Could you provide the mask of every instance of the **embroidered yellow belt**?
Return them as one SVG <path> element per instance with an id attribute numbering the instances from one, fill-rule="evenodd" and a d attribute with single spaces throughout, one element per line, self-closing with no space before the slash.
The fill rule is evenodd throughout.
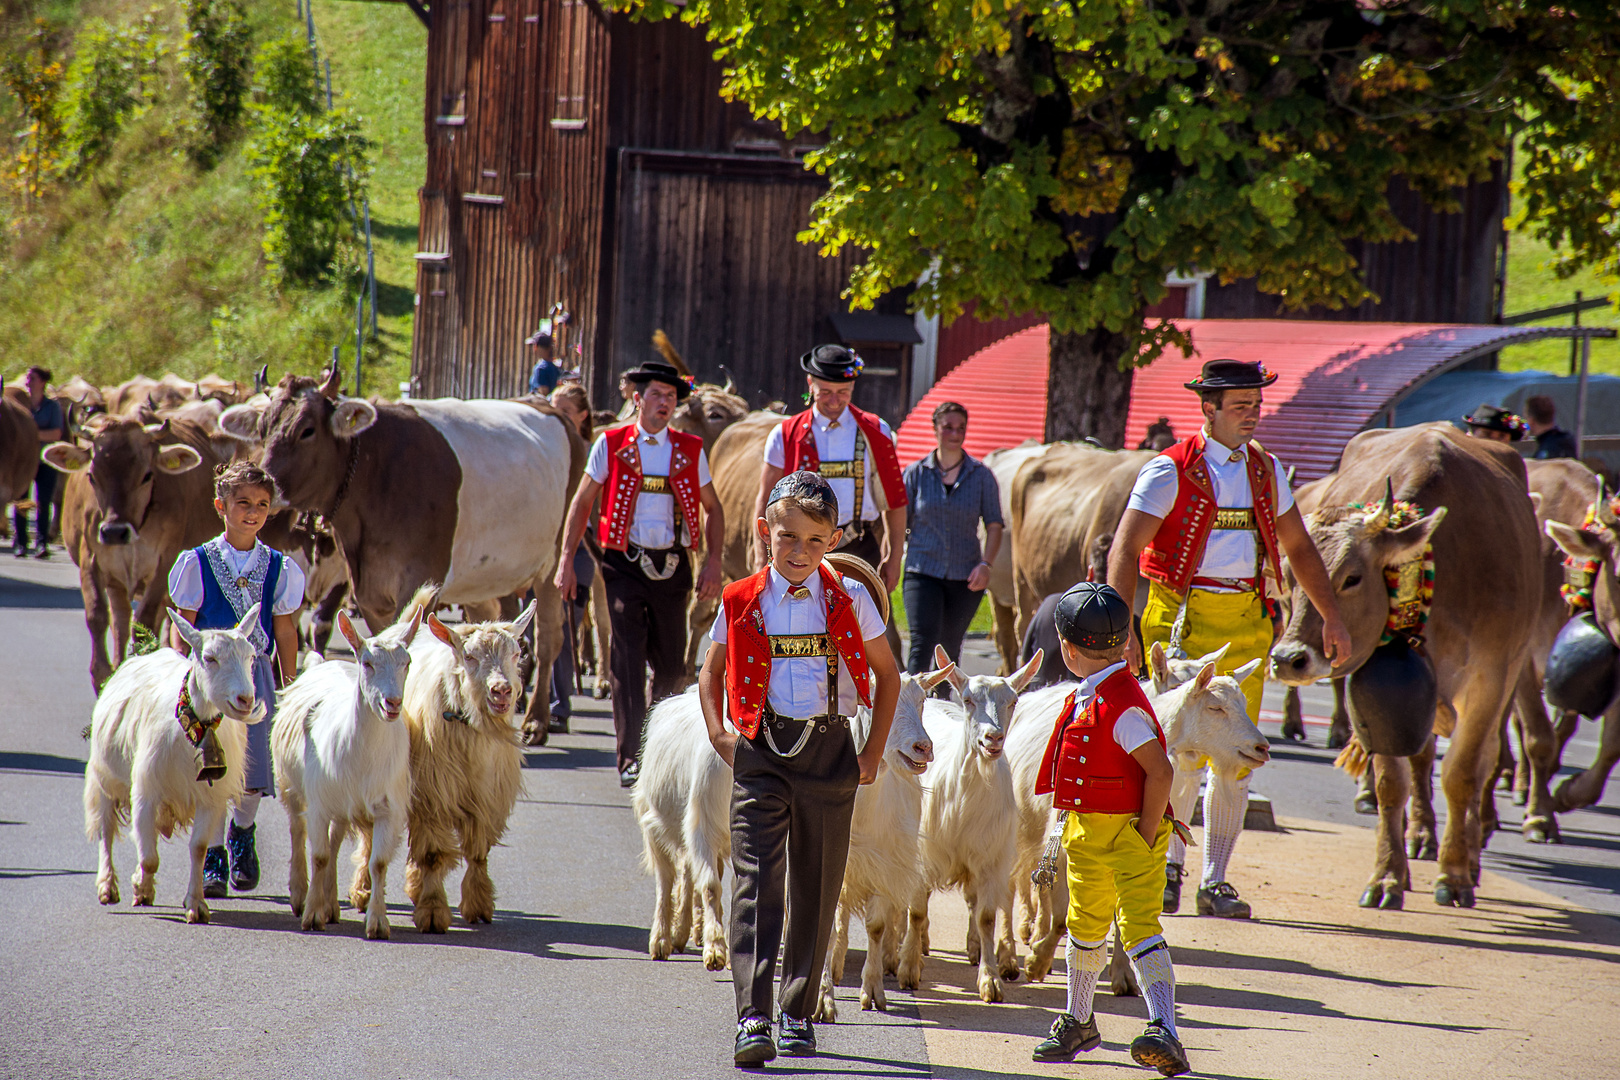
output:
<path id="1" fill-rule="evenodd" d="M 672 494 L 672 489 L 667 476 L 643 474 L 642 478 L 641 493 L 660 494 Z"/>
<path id="2" fill-rule="evenodd" d="M 828 461 L 821 461 L 818 466 L 818 473 L 826 478 L 838 478 L 853 479 L 864 475 L 864 459 L 862 460 Z"/>
<path id="3" fill-rule="evenodd" d="M 1247 530 L 1252 531 L 1256 529 L 1256 519 L 1252 508 L 1229 508 L 1216 510 L 1212 529 L 1219 530 Z"/>
<path id="4" fill-rule="evenodd" d="M 773 659 L 830 657 L 834 653 L 828 635 L 824 634 L 787 635 L 771 635 L 769 639 Z"/>

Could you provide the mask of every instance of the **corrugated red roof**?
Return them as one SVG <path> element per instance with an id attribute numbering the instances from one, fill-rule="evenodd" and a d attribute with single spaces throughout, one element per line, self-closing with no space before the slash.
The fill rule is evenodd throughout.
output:
<path id="1" fill-rule="evenodd" d="M 1194 356 L 1171 353 L 1135 374 L 1125 445 L 1136 446 L 1152 422 L 1166 415 L 1178 437 L 1189 434 L 1201 424 L 1197 397 L 1182 385 L 1197 375 L 1205 359 L 1228 358 L 1262 362 L 1279 377 L 1266 392 L 1266 404 L 1256 437 L 1304 482 L 1329 473 L 1351 436 L 1367 427 L 1388 422 L 1384 415 L 1402 396 L 1431 377 L 1505 345 L 1557 333 L 1557 329 L 1501 326 L 1209 319 L 1180 322 L 1193 336 Z M 957 400 L 970 410 L 967 451 L 978 458 L 994 449 L 1044 437 L 1048 359 L 1048 327 L 1041 324 L 990 345 L 944 377 L 918 402 L 897 433 L 901 462 L 916 460 L 934 447 L 930 415 L 940 401 Z"/>

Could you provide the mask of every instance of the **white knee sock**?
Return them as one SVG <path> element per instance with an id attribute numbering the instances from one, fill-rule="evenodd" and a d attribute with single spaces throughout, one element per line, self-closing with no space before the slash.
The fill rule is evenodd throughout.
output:
<path id="1" fill-rule="evenodd" d="M 1225 881 L 1229 862 L 1243 826 L 1248 800 L 1249 778 L 1245 777 L 1235 785 L 1219 783 L 1210 775 L 1204 798 L 1204 842 L 1202 887 L 1206 888 Z"/>
<path id="2" fill-rule="evenodd" d="M 1084 1021 L 1090 1017 L 1096 988 L 1107 963 L 1105 943 L 1077 944 L 1071 936 L 1066 936 L 1066 963 L 1068 974 L 1068 999 L 1066 1011 L 1079 1020 Z"/>
<path id="3" fill-rule="evenodd" d="M 1130 957 L 1132 966 L 1148 1006 L 1150 1019 L 1164 1024 L 1175 1037 L 1179 1038 L 1175 1022 L 1175 981 L 1170 952 L 1162 937 L 1155 936 L 1137 946 Z"/>
<path id="4" fill-rule="evenodd" d="M 262 796 L 257 793 L 243 795 L 233 810 L 233 820 L 238 829 L 245 829 L 253 825 Z"/>

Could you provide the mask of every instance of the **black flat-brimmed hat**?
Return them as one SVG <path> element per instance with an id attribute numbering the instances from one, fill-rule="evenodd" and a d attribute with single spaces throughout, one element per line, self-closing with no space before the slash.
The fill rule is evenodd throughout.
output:
<path id="1" fill-rule="evenodd" d="M 553 339 L 548 329 L 540 329 L 525 339 L 523 344 L 543 348 L 549 348 L 553 347 Z"/>
<path id="2" fill-rule="evenodd" d="M 1258 389 L 1274 383 L 1278 375 L 1267 370 L 1263 364 L 1257 361 L 1244 361 L 1232 359 L 1217 359 L 1205 362 L 1198 378 L 1184 384 L 1187 389 L 1198 391 Z"/>
<path id="3" fill-rule="evenodd" d="M 836 344 L 823 344 L 802 355 L 800 360 L 801 368 L 810 375 L 827 381 L 849 382 L 854 380 L 860 375 L 864 365 L 859 356 L 844 346 Z"/>
<path id="4" fill-rule="evenodd" d="M 1472 414 L 1463 418 L 1463 422 L 1471 427 L 1506 433 L 1516 442 L 1528 432 L 1528 424 L 1520 417 L 1508 411 L 1489 404 L 1481 404 Z"/>
<path id="5" fill-rule="evenodd" d="M 624 372 L 622 378 L 627 379 L 638 386 L 642 386 L 651 381 L 661 381 L 676 388 L 678 400 L 687 398 L 692 389 L 692 384 L 673 365 L 657 360 L 647 360 L 638 367 Z"/>
<path id="6" fill-rule="evenodd" d="M 1087 581 L 1078 583 L 1063 594 L 1055 610 L 1055 623 L 1061 637 L 1077 647 L 1098 651 L 1111 650 L 1124 644 L 1131 621 L 1131 609 L 1114 589 L 1106 584 Z"/>

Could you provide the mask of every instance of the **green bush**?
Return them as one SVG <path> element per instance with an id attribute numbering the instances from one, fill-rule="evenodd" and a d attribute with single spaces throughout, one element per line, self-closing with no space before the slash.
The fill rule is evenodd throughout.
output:
<path id="1" fill-rule="evenodd" d="M 323 97 L 318 91 L 315 68 L 307 45 L 302 39 L 288 35 L 267 41 L 257 50 L 253 65 L 257 107 L 262 110 L 314 115 L 322 111 Z"/>
<path id="2" fill-rule="evenodd" d="M 113 26 L 99 19 L 88 22 L 75 39 L 75 56 L 68 67 L 57 109 L 63 133 L 60 170 L 70 178 L 80 178 L 105 159 L 123 126 L 148 106 L 155 92 L 159 66 L 164 50 L 162 28 L 157 25 L 155 9 L 129 25 Z"/>
<path id="3" fill-rule="evenodd" d="M 18 193 L 30 198 L 42 194 L 44 183 L 55 170 L 59 159 L 62 130 L 58 112 L 58 104 L 65 73 L 63 63 L 58 56 L 52 28 L 45 19 L 36 19 L 29 33 L 0 59 L 0 79 L 15 98 L 17 110 L 27 127 L 16 133 L 18 148 L 5 176 Z"/>
<path id="4" fill-rule="evenodd" d="M 265 231 L 262 243 L 273 285 L 310 284 L 334 278 L 341 245 L 353 237 L 353 224 L 344 215 L 363 198 L 369 166 L 359 118 L 344 109 L 315 116 L 263 108 L 256 131 L 246 149 L 258 206 L 263 216 Z"/>
<path id="5" fill-rule="evenodd" d="M 188 153 L 199 166 L 208 169 L 216 163 L 240 122 L 249 88 L 252 35 L 238 0 L 183 0 L 186 27 L 178 62 L 188 90 L 189 138 Z"/>

